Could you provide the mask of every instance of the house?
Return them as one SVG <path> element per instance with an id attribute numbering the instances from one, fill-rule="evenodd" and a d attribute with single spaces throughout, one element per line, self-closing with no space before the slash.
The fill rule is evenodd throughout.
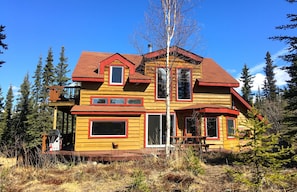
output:
<path id="1" fill-rule="evenodd" d="M 115 147 L 119 150 L 133 150 L 165 146 L 166 125 L 165 110 L 165 80 L 166 72 L 165 67 L 166 55 L 165 48 L 142 55 L 132 54 L 86 52 L 82 53 L 72 75 L 72 81 L 80 83 L 79 102 L 71 106 L 71 114 L 76 116 L 75 124 L 74 151 L 87 151 L 110 150 Z M 239 139 L 235 137 L 237 129 L 245 129 L 241 123 L 246 117 L 246 113 L 250 106 L 233 88 L 239 87 L 239 82 L 230 75 L 211 58 L 204 58 L 196 54 L 178 47 L 170 47 L 170 54 L 171 79 L 170 88 L 170 104 L 171 136 L 190 134 L 206 136 L 206 141 L 212 149 L 238 150 Z"/>

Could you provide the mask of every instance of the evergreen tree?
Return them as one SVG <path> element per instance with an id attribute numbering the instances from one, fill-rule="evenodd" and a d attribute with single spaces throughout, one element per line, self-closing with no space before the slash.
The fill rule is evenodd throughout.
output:
<path id="1" fill-rule="evenodd" d="M 242 81 L 243 85 L 241 89 L 242 95 L 243 98 L 250 104 L 252 104 L 253 97 L 251 96 L 253 95 L 251 89 L 253 84 L 253 80 L 254 76 L 251 75 L 249 69 L 245 63 L 244 66 L 242 70 L 240 80 Z"/>
<path id="2" fill-rule="evenodd" d="M 287 101 L 286 112 L 287 110 L 286 116 L 284 120 L 287 126 L 286 131 L 284 131 L 284 137 L 287 138 L 297 149 L 297 35 L 280 35 L 278 36 L 270 37 L 270 39 L 279 41 L 284 42 L 288 45 L 288 50 L 287 54 L 281 56 L 281 58 L 290 64 L 290 65 L 284 68 L 288 73 L 291 79 L 287 83 L 288 87 L 284 93 L 284 97 Z M 296 13 L 292 14 L 287 14 L 287 19 L 289 19 L 290 23 L 285 25 L 277 26 L 276 29 L 285 30 L 287 31 L 290 30 L 296 34 L 297 24 L 297 14 Z M 297 3 L 297 0 L 286 0 L 290 3 Z"/>
<path id="3" fill-rule="evenodd" d="M 42 88 L 42 57 L 40 57 L 33 77 L 34 81 L 34 83 L 32 87 L 32 98 L 35 104 L 36 104 L 41 102 Z"/>
<path id="4" fill-rule="evenodd" d="M 272 62 L 271 56 L 269 52 L 267 52 L 266 55 L 265 59 L 266 63 L 266 67 L 265 65 L 264 70 L 266 76 L 265 78 L 263 90 L 265 98 L 271 101 L 274 101 L 276 98 L 276 91 L 277 87 L 276 86 L 276 82 L 274 70 L 276 67 L 277 66 L 273 65 L 273 60 Z"/>
<path id="5" fill-rule="evenodd" d="M 53 56 L 53 53 L 51 47 L 48 52 L 48 55 L 46 59 L 46 63 L 43 70 L 43 77 L 42 75 L 43 83 L 42 98 L 42 102 L 47 102 L 48 92 L 47 93 L 48 86 L 53 85 L 55 79 L 54 74 Z"/>
<path id="6" fill-rule="evenodd" d="M 1 144 L 1 140 L 4 129 L 4 97 L 2 96 L 3 92 L 2 94 L 2 89 L 0 86 L 0 142 Z"/>
<path id="7" fill-rule="evenodd" d="M 61 49 L 61 51 L 59 61 L 59 62 L 55 69 L 56 84 L 62 86 L 63 86 L 67 85 L 70 78 L 67 77 L 67 74 L 70 70 L 67 69 L 68 66 L 67 61 L 67 57 L 65 57 L 65 50 L 63 46 Z"/>
<path id="8" fill-rule="evenodd" d="M 30 96 L 30 89 L 29 74 L 27 74 L 24 78 L 23 82 L 20 88 L 19 93 L 20 93 L 18 98 L 17 99 L 16 112 L 14 116 L 14 135 L 15 133 L 17 139 L 16 142 L 21 142 L 19 143 L 20 145 L 23 141 L 24 143 L 25 134 L 28 127 L 28 122 L 27 124 L 28 116 L 31 112 L 31 108 L 30 103 L 31 105 Z"/>
<path id="9" fill-rule="evenodd" d="M 246 169 L 243 175 L 242 168 L 234 173 L 236 180 L 248 185 L 254 191 L 262 191 L 262 187 L 266 184 L 271 184 L 284 182 L 284 178 L 280 172 L 282 168 L 289 161 L 284 158 L 289 152 L 289 149 L 279 147 L 279 134 L 268 134 L 267 131 L 271 125 L 267 123 L 266 119 L 261 117 L 257 109 L 253 108 L 248 111 L 248 118 L 244 124 L 251 132 L 251 134 L 245 136 L 246 142 L 242 147 L 246 150 L 240 154 L 241 161 L 237 163 L 246 165 Z M 246 174 L 248 170 L 251 174 Z"/>
<path id="10" fill-rule="evenodd" d="M 13 93 L 12 86 L 10 86 L 7 93 L 5 102 L 4 113 L 4 128 L 2 138 L 1 140 L 4 145 L 1 146 L 10 146 L 13 144 L 14 138 L 12 130 L 12 123 L 13 105 Z"/>
<path id="11" fill-rule="evenodd" d="M 8 50 L 8 45 L 3 42 L 3 40 L 7 39 L 6 38 L 6 35 L 3 33 L 5 28 L 5 26 L 1 25 L 0 26 L 0 47 L 1 47 L 6 50 L 7 48 Z M 4 61 L 0 60 L 0 68 L 2 64 L 5 63 Z M 3 54 L 3 51 L 0 50 L 0 54 Z"/>

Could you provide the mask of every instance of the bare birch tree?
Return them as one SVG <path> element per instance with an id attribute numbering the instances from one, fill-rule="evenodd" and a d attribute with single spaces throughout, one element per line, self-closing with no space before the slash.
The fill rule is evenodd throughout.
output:
<path id="1" fill-rule="evenodd" d="M 171 122 L 170 115 L 170 95 L 171 89 L 170 85 L 171 77 L 171 70 L 174 63 L 174 59 L 170 59 L 170 47 L 174 46 L 183 47 L 188 46 L 190 50 L 195 46 L 198 39 L 197 36 L 198 28 L 195 20 L 190 17 L 194 14 L 189 12 L 194 6 L 190 0 L 151 0 L 150 3 L 149 9 L 145 17 L 146 21 L 146 29 L 140 31 L 144 32 L 145 30 L 146 34 L 138 34 L 141 38 L 146 40 L 149 44 L 154 46 L 159 49 L 166 49 L 166 61 L 165 65 L 166 77 L 166 92 L 165 96 L 166 108 L 166 156 L 169 157 L 170 149 Z M 141 53 L 141 46 L 136 43 L 135 45 Z M 190 44 L 189 41 L 190 37 L 192 37 Z"/>

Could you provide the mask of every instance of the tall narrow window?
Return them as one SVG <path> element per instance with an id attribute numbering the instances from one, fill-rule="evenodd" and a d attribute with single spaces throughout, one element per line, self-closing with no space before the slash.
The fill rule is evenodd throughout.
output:
<path id="1" fill-rule="evenodd" d="M 123 83 L 123 67 L 119 66 L 111 66 L 110 69 L 110 84 L 118 85 L 122 85 Z"/>
<path id="2" fill-rule="evenodd" d="M 217 119 L 216 117 L 207 117 L 206 120 L 206 136 L 209 137 L 218 138 L 218 134 Z"/>
<path id="3" fill-rule="evenodd" d="M 227 119 L 227 128 L 228 130 L 227 131 L 228 135 L 226 136 L 230 137 L 234 137 L 235 131 L 235 124 L 234 119 Z"/>
<path id="4" fill-rule="evenodd" d="M 156 84 L 157 99 L 164 99 L 166 96 L 166 72 L 165 68 L 157 68 L 157 74 L 156 78 L 157 86 Z"/>
<path id="5" fill-rule="evenodd" d="M 191 88 L 191 70 L 189 69 L 185 69 L 179 68 L 181 69 L 177 69 L 177 95 L 178 95 L 177 99 L 180 100 L 190 100 L 191 98 L 192 93 Z"/>

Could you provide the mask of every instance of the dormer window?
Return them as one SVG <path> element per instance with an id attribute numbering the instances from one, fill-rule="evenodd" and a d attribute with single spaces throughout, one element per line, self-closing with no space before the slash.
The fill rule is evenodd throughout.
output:
<path id="1" fill-rule="evenodd" d="M 110 66 L 110 76 L 109 83 L 112 85 L 123 85 L 123 84 L 124 68 L 121 66 Z"/>

